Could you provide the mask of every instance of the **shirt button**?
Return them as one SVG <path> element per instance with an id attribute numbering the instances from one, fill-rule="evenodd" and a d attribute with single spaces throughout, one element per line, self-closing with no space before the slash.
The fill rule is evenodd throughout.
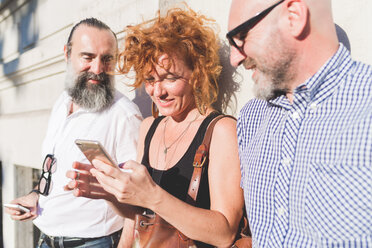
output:
<path id="1" fill-rule="evenodd" d="M 282 207 L 280 207 L 277 211 L 279 216 L 283 216 L 285 213 L 285 209 Z"/>
<path id="2" fill-rule="evenodd" d="M 282 164 L 288 166 L 289 164 L 290 166 L 291 160 L 290 158 L 285 158 L 282 160 Z"/>
<path id="3" fill-rule="evenodd" d="M 315 111 L 317 108 L 318 107 L 316 103 L 311 103 L 310 106 L 311 111 Z"/>
<path id="4" fill-rule="evenodd" d="M 295 119 L 299 119 L 300 117 L 299 113 L 297 112 L 293 112 L 292 114 L 292 118 Z"/>

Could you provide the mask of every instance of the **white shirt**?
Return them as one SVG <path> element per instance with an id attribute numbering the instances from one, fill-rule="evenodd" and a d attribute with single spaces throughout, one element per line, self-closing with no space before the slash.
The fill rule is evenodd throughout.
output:
<path id="1" fill-rule="evenodd" d="M 84 197 L 75 197 L 71 191 L 64 191 L 63 187 L 71 180 L 66 177 L 66 172 L 72 169 L 72 164 L 75 160 L 84 163 L 90 163 L 74 143 L 76 139 L 98 140 L 116 162 L 121 163 L 136 158 L 136 149 L 140 123 L 142 118 L 137 106 L 121 93 L 116 92 L 113 105 L 102 112 L 90 112 L 81 108 L 68 116 L 71 99 L 64 91 L 53 107 L 45 140 L 43 144 L 42 155 L 54 154 L 56 161 L 56 170 L 52 175 L 52 190 L 46 198 L 40 194 L 38 210 L 38 216 L 33 223 L 44 233 L 51 236 L 87 237 L 99 237 L 108 235 L 122 228 L 124 220 L 115 213 L 104 200 L 89 199 Z"/>

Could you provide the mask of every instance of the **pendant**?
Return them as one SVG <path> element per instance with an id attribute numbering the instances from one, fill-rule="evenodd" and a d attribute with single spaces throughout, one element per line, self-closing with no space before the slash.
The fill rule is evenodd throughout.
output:
<path id="1" fill-rule="evenodd" d="M 168 149 L 166 146 L 164 149 L 164 153 L 166 156 Z"/>

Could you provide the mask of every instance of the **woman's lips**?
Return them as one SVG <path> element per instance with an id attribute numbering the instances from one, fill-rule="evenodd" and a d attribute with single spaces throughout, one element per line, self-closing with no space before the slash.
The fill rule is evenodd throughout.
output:
<path id="1" fill-rule="evenodd" d="M 158 99 L 157 101 L 160 107 L 167 107 L 171 104 L 173 100 L 171 99 Z"/>

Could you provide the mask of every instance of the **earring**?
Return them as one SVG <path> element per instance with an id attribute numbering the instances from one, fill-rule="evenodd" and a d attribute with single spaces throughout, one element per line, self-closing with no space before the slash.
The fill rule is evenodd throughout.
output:
<path id="1" fill-rule="evenodd" d="M 155 118 L 157 118 L 159 114 L 159 110 L 157 108 L 155 103 L 153 101 L 152 104 L 152 116 Z"/>

